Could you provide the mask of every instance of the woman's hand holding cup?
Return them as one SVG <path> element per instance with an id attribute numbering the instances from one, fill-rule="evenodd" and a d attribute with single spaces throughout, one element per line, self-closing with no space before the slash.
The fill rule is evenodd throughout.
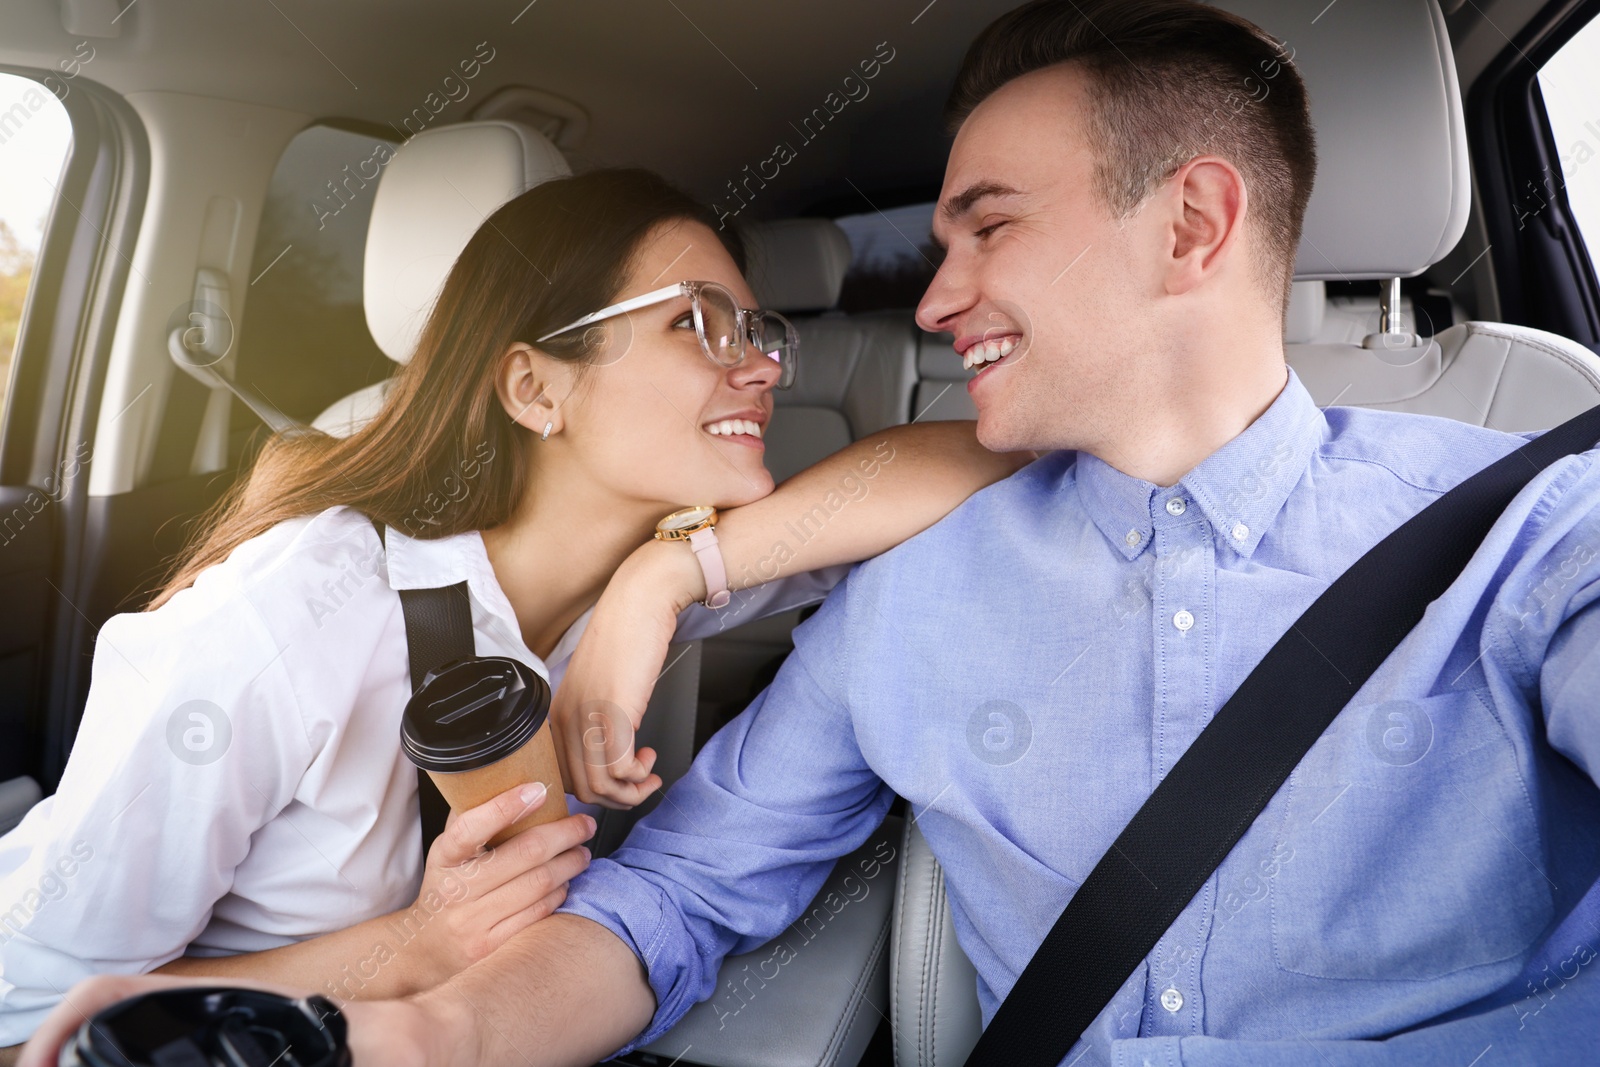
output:
<path id="1" fill-rule="evenodd" d="M 525 829 L 485 852 L 482 845 L 544 804 L 548 793 L 541 782 L 511 788 L 476 807 L 452 813 L 426 856 L 422 887 L 415 905 L 391 916 L 391 924 L 401 924 L 414 938 L 405 944 L 420 987 L 428 989 L 483 958 L 521 930 L 550 915 L 565 899 L 568 881 L 589 866 L 590 850 L 582 845 L 595 832 L 595 821 L 588 815 L 572 815 Z"/>

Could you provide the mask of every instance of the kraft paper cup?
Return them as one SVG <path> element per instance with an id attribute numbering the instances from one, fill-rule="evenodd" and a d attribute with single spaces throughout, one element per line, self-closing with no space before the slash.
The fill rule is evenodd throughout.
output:
<path id="1" fill-rule="evenodd" d="M 542 805 L 487 842 L 495 847 L 524 829 L 565 817 L 568 813 L 548 715 L 551 696 L 547 682 L 527 665 L 508 657 L 477 657 L 447 662 L 429 673 L 407 704 L 402 719 L 402 746 L 411 762 L 428 773 L 454 812 L 477 806 L 515 785 L 536 781 L 545 784 L 548 794 Z"/>

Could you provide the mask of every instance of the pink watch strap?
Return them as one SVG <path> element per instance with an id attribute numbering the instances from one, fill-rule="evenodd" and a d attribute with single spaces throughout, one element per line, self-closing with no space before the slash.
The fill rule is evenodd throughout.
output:
<path id="1" fill-rule="evenodd" d="M 724 607 L 732 598 L 727 586 L 726 569 L 714 529 L 708 527 L 688 535 L 688 541 L 702 569 L 706 581 L 707 595 L 703 602 L 705 606 L 714 609 Z"/>

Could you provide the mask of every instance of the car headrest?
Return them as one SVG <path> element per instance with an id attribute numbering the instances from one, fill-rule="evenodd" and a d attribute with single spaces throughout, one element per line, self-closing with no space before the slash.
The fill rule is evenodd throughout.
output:
<path id="1" fill-rule="evenodd" d="M 1460 89 L 1444 20 L 1435 0 L 1245 0 L 1218 0 L 1217 6 L 1243 16 L 1286 43 L 1307 86 L 1317 141 L 1319 164 L 1296 264 L 1297 279 L 1365 279 L 1415 276 L 1450 252 L 1464 231 L 1470 205 L 1470 177 Z M 1260 84 L 1271 91 L 1271 78 L 1263 77 Z M 1260 94 L 1253 84 L 1243 92 Z"/>
<path id="2" fill-rule="evenodd" d="M 455 260 L 484 219 L 517 195 L 546 180 L 572 174 L 566 159 L 540 132 L 518 123 L 496 120 L 429 128 L 402 145 L 386 166 L 375 195 L 364 256 L 364 304 L 368 329 L 383 352 L 398 363 L 406 363 L 413 354 L 422 326 Z"/>
<path id="3" fill-rule="evenodd" d="M 852 248 L 843 230 L 829 219 L 809 218 L 754 224 L 742 230 L 748 257 L 747 278 L 762 308 L 784 312 L 817 311 L 835 307 L 852 257 Z"/>

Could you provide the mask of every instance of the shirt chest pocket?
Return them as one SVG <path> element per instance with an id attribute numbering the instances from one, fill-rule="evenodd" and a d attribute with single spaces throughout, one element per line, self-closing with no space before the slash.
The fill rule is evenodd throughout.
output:
<path id="1" fill-rule="evenodd" d="M 1285 971 L 1329 979 L 1425 980 L 1519 956 L 1540 936 L 1554 911 L 1539 828 L 1512 743 L 1489 708 L 1485 690 L 1349 707 L 1290 777 L 1278 832 L 1279 845 L 1293 847 L 1295 858 L 1273 879 L 1271 919 L 1274 960 Z"/>

